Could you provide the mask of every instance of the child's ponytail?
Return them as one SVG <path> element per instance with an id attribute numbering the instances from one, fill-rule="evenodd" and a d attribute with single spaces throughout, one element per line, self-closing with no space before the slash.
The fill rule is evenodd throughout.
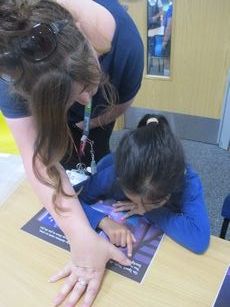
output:
<path id="1" fill-rule="evenodd" d="M 119 145 L 116 154 L 116 163 L 117 175 L 123 189 L 140 196 L 151 201 L 164 197 L 170 194 L 181 192 L 184 182 L 185 160 L 182 146 L 179 140 L 173 133 L 169 125 L 167 120 L 164 116 L 155 114 L 146 114 L 140 121 L 137 128 L 124 136 Z"/>

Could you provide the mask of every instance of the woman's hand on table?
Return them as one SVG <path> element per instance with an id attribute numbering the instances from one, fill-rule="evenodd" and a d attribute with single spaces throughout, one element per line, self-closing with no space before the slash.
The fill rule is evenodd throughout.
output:
<path id="1" fill-rule="evenodd" d="M 91 231 L 88 235 L 84 233 L 82 236 L 82 242 L 72 242 L 71 247 L 71 255 L 72 261 L 61 270 L 50 278 L 50 282 L 55 282 L 63 278 L 66 278 L 64 284 L 61 288 L 54 301 L 54 306 L 58 306 L 65 301 L 65 307 L 74 307 L 84 293 L 83 304 L 80 306 L 87 307 L 91 306 L 99 291 L 104 274 L 106 264 L 111 258 L 123 265 L 131 265 L 131 262 L 120 250 L 104 239 L 98 236 L 95 232 Z"/>

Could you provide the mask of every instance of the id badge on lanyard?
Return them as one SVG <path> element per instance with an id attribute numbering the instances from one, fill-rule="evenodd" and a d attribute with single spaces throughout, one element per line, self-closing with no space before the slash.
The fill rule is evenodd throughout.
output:
<path id="1" fill-rule="evenodd" d="M 83 132 L 80 143 L 80 154 L 81 156 L 85 154 L 85 148 L 88 138 L 89 133 L 90 119 L 92 108 L 92 101 L 90 100 L 88 104 L 85 106 L 84 115 L 83 128 Z"/>
<path id="2" fill-rule="evenodd" d="M 88 104 L 85 106 L 84 115 L 83 128 L 83 132 L 80 143 L 80 156 L 86 155 L 85 154 L 85 148 L 87 143 L 89 143 L 90 147 L 91 163 L 91 172 L 92 174 L 96 173 L 96 164 L 94 156 L 93 143 L 94 142 L 88 139 L 90 127 L 90 120 L 92 109 L 92 100 L 90 100 Z"/>

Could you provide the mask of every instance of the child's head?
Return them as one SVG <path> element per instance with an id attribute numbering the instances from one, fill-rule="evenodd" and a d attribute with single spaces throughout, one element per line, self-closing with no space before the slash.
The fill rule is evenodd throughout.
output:
<path id="1" fill-rule="evenodd" d="M 184 182 L 185 160 L 181 143 L 173 133 L 165 117 L 161 115 L 147 114 L 140 121 L 137 129 L 131 131 L 124 136 L 120 142 L 116 152 L 116 170 L 118 179 L 121 186 L 128 198 L 132 201 L 136 203 L 140 202 L 150 209 L 148 210 L 162 206 L 167 203 L 173 193 L 180 192 Z"/>

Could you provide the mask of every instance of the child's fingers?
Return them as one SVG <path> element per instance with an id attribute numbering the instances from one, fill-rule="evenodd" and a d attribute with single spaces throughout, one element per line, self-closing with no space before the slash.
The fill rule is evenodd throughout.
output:
<path id="1" fill-rule="evenodd" d="M 125 247 L 127 244 L 127 235 L 124 231 L 121 235 L 121 239 L 120 244 L 121 247 Z"/>
<path id="2" fill-rule="evenodd" d="M 112 207 L 116 208 L 113 210 L 117 210 L 120 209 L 120 211 L 125 211 L 133 209 L 136 206 L 131 202 L 118 202 L 112 205 L 114 206 Z"/>
<path id="3" fill-rule="evenodd" d="M 109 236 L 110 240 L 111 243 L 115 245 L 116 243 L 116 239 L 115 234 L 113 234 Z"/>
<path id="4" fill-rule="evenodd" d="M 118 208 L 122 206 L 125 206 L 131 203 L 129 202 L 122 201 L 118 201 L 112 205 L 113 207 Z"/>
<path id="5" fill-rule="evenodd" d="M 137 241 L 134 235 L 131 233 L 132 240 L 135 244 Z"/>
<path id="6" fill-rule="evenodd" d="M 128 205 L 124 205 L 114 208 L 113 210 L 114 212 L 129 211 L 134 209 L 136 207 L 132 204 L 126 204 Z"/>
<path id="7" fill-rule="evenodd" d="M 129 218 L 131 216 L 136 214 L 136 212 L 132 210 L 132 211 L 127 212 L 121 219 L 123 220 Z"/>
<path id="8" fill-rule="evenodd" d="M 121 246 L 121 234 L 117 233 L 116 232 L 115 238 L 116 246 Z"/>
<path id="9" fill-rule="evenodd" d="M 124 207 L 115 208 L 114 207 L 113 212 L 118 212 L 127 211 L 126 207 L 122 206 Z"/>
<path id="10" fill-rule="evenodd" d="M 128 257 L 131 257 L 132 256 L 133 246 L 132 237 L 130 233 L 128 233 L 127 236 L 126 241 L 127 239 L 127 253 Z"/>

